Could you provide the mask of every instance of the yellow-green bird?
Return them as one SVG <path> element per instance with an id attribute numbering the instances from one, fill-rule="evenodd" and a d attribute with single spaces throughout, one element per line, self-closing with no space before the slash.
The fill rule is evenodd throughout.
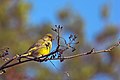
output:
<path id="1" fill-rule="evenodd" d="M 46 35 L 35 43 L 22 55 L 20 56 L 26 56 L 39 57 L 49 54 L 52 47 L 52 42 L 53 38 L 52 34 L 46 34 Z"/>

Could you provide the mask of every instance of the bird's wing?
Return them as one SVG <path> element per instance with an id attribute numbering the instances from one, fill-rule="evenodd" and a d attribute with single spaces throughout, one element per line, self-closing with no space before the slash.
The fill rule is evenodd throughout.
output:
<path id="1" fill-rule="evenodd" d="M 36 50 L 37 48 L 44 44 L 44 40 L 42 39 L 39 40 L 30 47 L 26 52 L 27 54 L 27 52 Z"/>
<path id="2" fill-rule="evenodd" d="M 35 48 L 35 46 L 33 50 L 31 50 L 31 55 L 37 57 L 35 56 L 39 57 L 45 55 L 47 55 L 50 51 L 51 47 L 51 43 L 47 42 L 49 41 L 44 41 L 41 45 Z M 44 50 L 44 51 L 43 52 L 43 50 Z"/>

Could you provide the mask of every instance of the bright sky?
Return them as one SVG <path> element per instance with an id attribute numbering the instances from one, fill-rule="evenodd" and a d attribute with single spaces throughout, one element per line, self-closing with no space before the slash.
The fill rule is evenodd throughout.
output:
<path id="1" fill-rule="evenodd" d="M 104 24 L 100 16 L 100 12 L 101 6 L 103 6 L 105 4 L 109 4 L 110 1 L 111 1 L 111 7 L 109 21 L 111 23 L 117 25 L 119 24 L 120 26 L 120 8 L 119 10 L 120 6 L 120 0 L 99 0 L 95 1 L 97 0 L 48 0 L 44 1 L 38 0 L 26 0 L 32 4 L 32 8 L 29 14 L 28 24 L 31 24 L 36 25 L 46 21 L 50 21 L 53 25 L 57 24 L 61 24 L 60 23 L 57 18 L 57 11 L 60 11 L 58 10 L 65 8 L 63 7 L 71 6 L 71 8 L 83 18 L 85 22 L 85 27 L 86 39 L 87 37 L 88 41 L 92 41 L 93 38 L 95 34 L 102 30 L 104 26 Z"/>
<path id="2" fill-rule="evenodd" d="M 61 24 L 60 23 L 57 18 L 57 11 L 58 11 L 63 8 L 69 6 L 67 5 L 71 6 L 71 8 L 83 18 L 85 22 L 85 31 L 87 40 L 91 42 L 93 39 L 95 35 L 96 34 L 100 31 L 102 31 L 104 27 L 104 24 L 100 16 L 100 12 L 101 6 L 103 6 L 105 4 L 109 4 L 109 1 L 111 1 L 110 12 L 109 23 L 116 24 L 114 25 L 119 25 L 120 27 L 120 0 L 28 0 L 26 1 L 32 4 L 32 8 L 29 14 L 28 24 L 37 25 L 41 23 L 46 21 L 50 21 L 53 25 L 57 24 Z M 108 80 L 107 78 L 105 79 L 104 80 Z M 101 79 L 99 80 L 103 80 L 104 79 Z M 97 80 L 95 79 L 94 79 L 92 80 Z"/>

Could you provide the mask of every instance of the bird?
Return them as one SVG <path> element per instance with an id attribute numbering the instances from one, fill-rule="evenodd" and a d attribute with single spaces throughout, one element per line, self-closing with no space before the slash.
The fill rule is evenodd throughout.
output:
<path id="1" fill-rule="evenodd" d="M 52 47 L 52 44 L 53 38 L 52 34 L 49 33 L 47 34 L 43 37 L 40 39 L 29 48 L 25 53 L 20 56 L 24 57 L 29 56 L 36 57 L 40 57 L 46 55 L 48 55 L 49 54 Z"/>

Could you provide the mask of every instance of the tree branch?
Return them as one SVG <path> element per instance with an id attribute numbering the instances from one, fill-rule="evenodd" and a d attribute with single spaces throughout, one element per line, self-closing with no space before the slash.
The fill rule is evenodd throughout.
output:
<path id="1" fill-rule="evenodd" d="M 46 58 L 49 60 L 55 60 L 66 59 L 70 59 L 75 58 L 81 56 L 83 56 L 91 54 L 96 54 L 105 52 L 109 52 L 113 50 L 115 48 L 119 46 L 120 46 L 120 40 L 119 42 L 109 48 L 104 50 L 94 51 L 94 48 L 90 51 L 84 53 L 80 53 L 75 55 L 65 57 L 59 58 L 53 58 L 55 59 Z"/>
<path id="2" fill-rule="evenodd" d="M 72 44 L 76 44 L 79 43 L 75 41 L 77 37 L 74 35 L 70 35 L 69 39 L 71 40 L 67 43 L 65 39 L 60 36 L 60 33 L 62 29 L 62 27 L 60 25 L 56 26 L 58 25 L 54 26 L 57 28 L 53 29 L 52 30 L 57 33 L 57 38 L 56 36 L 57 44 L 56 49 L 50 53 L 50 54 L 39 57 L 35 58 L 37 57 L 27 57 L 29 56 L 24 57 L 18 56 L 14 56 L 14 57 L 10 59 L 1 66 L 0 67 L 0 71 L 2 71 L 1 75 L 3 73 L 5 73 L 5 69 L 12 67 L 17 65 L 22 64 L 26 62 L 35 61 L 39 62 L 43 62 L 49 60 L 60 60 L 61 62 L 67 59 L 70 59 L 78 57 L 87 55 L 91 54 L 95 54 L 99 53 L 108 52 L 112 51 L 112 50 L 120 45 L 120 41 L 118 42 L 114 45 L 108 48 L 108 49 L 96 51 L 95 50 L 94 48 L 89 51 L 85 52 L 86 53 L 81 53 L 70 56 L 62 57 L 61 56 L 65 51 L 71 48 L 72 50 L 72 52 L 76 50 L 75 47 L 72 46 Z M 65 43 L 64 48 L 60 45 L 61 38 L 63 40 L 64 40 Z M 25 58 L 24 59 L 24 60 L 21 59 Z"/>

